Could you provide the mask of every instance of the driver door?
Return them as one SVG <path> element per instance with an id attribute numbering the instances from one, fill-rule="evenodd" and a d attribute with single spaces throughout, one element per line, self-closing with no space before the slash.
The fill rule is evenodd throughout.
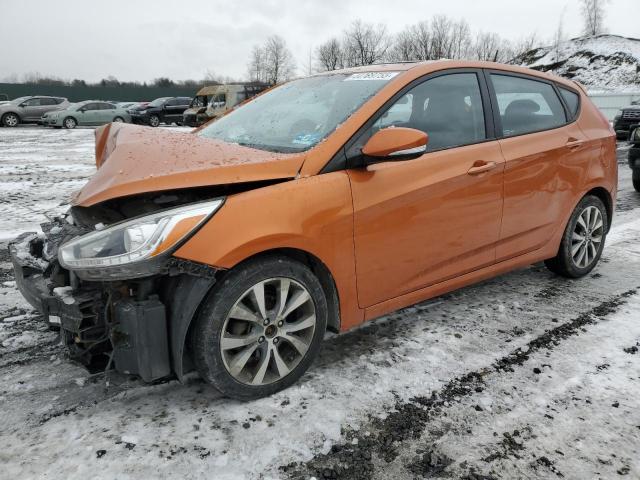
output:
<path id="1" fill-rule="evenodd" d="M 504 162 L 498 142 L 494 140 L 484 81 L 477 70 L 435 76 L 412 88 L 379 118 L 348 151 L 348 156 L 356 155 L 369 137 L 379 129 L 397 126 L 415 128 L 426 132 L 429 137 L 426 153 L 412 160 L 390 161 L 348 171 L 351 180 L 354 209 L 354 236 L 359 306 L 364 308 L 493 264 L 496 256 L 496 243 L 499 238 L 503 201 L 503 174 Z"/>

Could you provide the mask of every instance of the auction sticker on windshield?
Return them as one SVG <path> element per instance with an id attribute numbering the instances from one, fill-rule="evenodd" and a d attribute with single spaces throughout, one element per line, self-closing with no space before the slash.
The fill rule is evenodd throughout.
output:
<path id="1" fill-rule="evenodd" d="M 388 81 L 400 73 L 398 72 L 365 72 L 363 73 L 356 73 L 349 76 L 344 79 L 344 81 L 370 80 L 381 81 L 379 80 Z"/>

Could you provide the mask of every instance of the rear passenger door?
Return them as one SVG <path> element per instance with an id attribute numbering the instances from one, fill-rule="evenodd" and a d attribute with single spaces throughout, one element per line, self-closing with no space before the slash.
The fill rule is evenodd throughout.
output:
<path id="1" fill-rule="evenodd" d="M 103 124 L 112 122 L 115 116 L 115 106 L 111 104 L 104 102 L 106 103 L 100 103 L 100 109 L 98 113 L 98 124 Z"/>
<path id="2" fill-rule="evenodd" d="M 490 71 L 487 75 L 494 105 L 495 121 L 502 151 L 506 162 L 504 173 L 504 205 L 500 239 L 496 252 L 496 260 L 501 261 L 542 248 L 558 228 L 564 228 L 560 224 L 575 195 L 574 186 L 580 183 L 586 171 L 584 161 L 588 162 L 588 156 L 584 147 L 586 138 L 573 119 L 575 115 L 562 101 L 557 87 L 553 82 L 533 77 L 500 71 Z"/>

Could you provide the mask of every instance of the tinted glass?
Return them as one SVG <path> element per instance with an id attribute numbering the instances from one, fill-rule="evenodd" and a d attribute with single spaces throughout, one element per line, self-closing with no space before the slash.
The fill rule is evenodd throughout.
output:
<path id="1" fill-rule="evenodd" d="M 101 110 L 112 110 L 116 107 L 114 105 L 107 103 L 102 103 L 100 104 L 99 105 Z"/>
<path id="2" fill-rule="evenodd" d="M 163 105 L 166 101 L 170 99 L 170 97 L 162 97 L 154 100 L 147 105 L 149 107 L 158 107 Z"/>
<path id="3" fill-rule="evenodd" d="M 277 87 L 210 124 L 197 134 L 201 136 L 275 152 L 298 152 L 310 149 L 325 138 L 392 79 L 398 72 L 363 72 L 354 74 L 339 73 L 320 75 L 292 81 Z"/>
<path id="4" fill-rule="evenodd" d="M 566 103 L 569 109 L 570 114 L 573 119 L 576 116 L 579 108 L 579 95 L 569 90 L 560 87 L 560 92 Z"/>
<path id="5" fill-rule="evenodd" d="M 100 109 L 99 108 L 99 104 L 95 103 L 89 103 L 79 107 L 82 109 L 86 111 L 91 111 Z"/>
<path id="6" fill-rule="evenodd" d="M 40 104 L 41 106 L 50 105 L 57 105 L 58 101 L 57 103 L 56 99 L 50 98 L 41 98 L 40 100 Z"/>
<path id="7" fill-rule="evenodd" d="M 386 111 L 374 125 L 373 132 L 387 127 L 398 126 L 413 128 L 426 132 L 429 136 L 428 151 L 469 144 L 484 140 L 486 136 L 483 106 L 478 79 L 475 73 L 461 73 L 441 76 L 426 81 L 411 90 Z"/>
<path id="8" fill-rule="evenodd" d="M 29 100 L 28 100 L 25 102 L 24 103 L 25 106 L 31 107 L 36 106 L 40 106 L 41 104 L 41 99 L 39 98 L 33 98 Z"/>
<path id="9" fill-rule="evenodd" d="M 561 102 L 552 86 L 546 83 L 519 77 L 492 74 L 491 78 L 496 92 L 504 136 L 512 136 L 554 128 L 566 123 L 565 113 Z"/>

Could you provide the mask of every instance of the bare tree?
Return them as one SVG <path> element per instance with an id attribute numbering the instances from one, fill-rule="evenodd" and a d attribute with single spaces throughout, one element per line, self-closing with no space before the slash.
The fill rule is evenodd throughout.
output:
<path id="1" fill-rule="evenodd" d="M 605 32 L 604 22 L 605 14 L 605 7 L 611 0 L 580 0 L 584 24 L 583 31 L 585 35 L 590 36 L 598 35 Z"/>
<path id="2" fill-rule="evenodd" d="M 552 47 L 554 54 L 554 62 L 558 62 L 560 58 L 560 54 L 561 46 L 564 41 L 564 9 L 560 17 L 556 31 L 554 34 Z"/>
<path id="3" fill-rule="evenodd" d="M 386 28 L 383 24 L 376 25 L 364 23 L 360 20 L 356 20 L 351 25 L 344 33 L 344 41 L 343 45 L 345 66 L 353 66 L 370 65 L 381 61 L 384 59 L 391 44 Z"/>
<path id="4" fill-rule="evenodd" d="M 266 57 L 265 48 L 255 45 L 252 50 L 248 66 L 249 80 L 256 82 L 266 82 L 267 78 L 266 69 Z"/>
<path id="5" fill-rule="evenodd" d="M 495 33 L 479 32 L 476 37 L 473 47 L 472 55 L 477 59 L 483 61 L 497 61 L 502 60 L 501 54 L 502 52 L 502 42 L 499 36 Z"/>
<path id="6" fill-rule="evenodd" d="M 320 70 L 327 71 L 331 71 L 344 67 L 343 50 L 340 41 L 336 38 L 332 38 L 318 47 L 316 53 L 317 60 Z"/>
<path id="7" fill-rule="evenodd" d="M 431 32 L 427 21 L 422 21 L 410 27 L 409 32 L 413 41 L 413 44 L 415 60 L 422 61 L 432 59 Z"/>
<path id="8" fill-rule="evenodd" d="M 295 74 L 295 63 L 293 59 L 293 55 L 287 47 L 283 38 L 277 35 L 272 35 L 267 41 L 264 47 L 264 54 L 266 81 L 271 84 L 277 84 L 290 79 Z"/>
<path id="9" fill-rule="evenodd" d="M 416 61 L 416 42 L 411 30 L 404 30 L 397 34 L 389 51 L 388 58 L 392 61 L 397 61 L 401 62 L 406 61 Z"/>

